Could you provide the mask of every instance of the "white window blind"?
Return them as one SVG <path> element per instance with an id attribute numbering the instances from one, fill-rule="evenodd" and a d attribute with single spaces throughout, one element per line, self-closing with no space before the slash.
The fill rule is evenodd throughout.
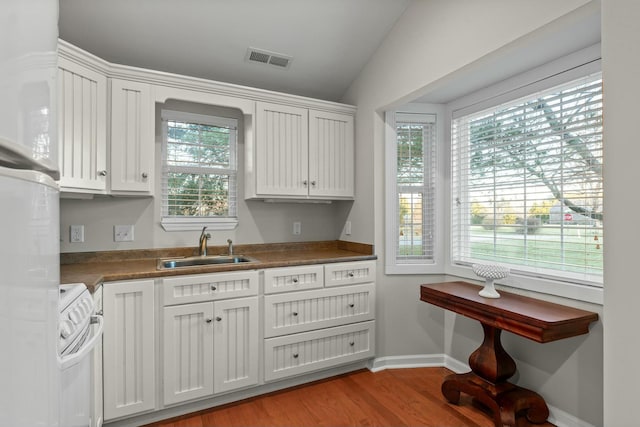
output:
<path id="1" fill-rule="evenodd" d="M 163 224 L 192 223 L 198 226 L 217 222 L 237 224 L 236 191 L 237 167 L 237 120 L 174 111 L 164 110 L 162 114 L 164 139 L 163 152 L 162 215 Z"/>
<path id="2" fill-rule="evenodd" d="M 390 166 L 393 170 L 394 187 L 392 196 L 394 205 L 388 221 L 391 221 L 390 230 L 386 239 L 393 239 L 393 249 L 386 256 L 394 258 L 394 265 L 434 264 L 435 195 L 436 147 L 436 114 L 430 114 L 397 112 L 394 116 L 394 128 L 395 132 L 394 145 L 395 161 Z"/>
<path id="3" fill-rule="evenodd" d="M 488 262 L 507 265 L 517 272 L 538 277 L 547 277 L 600 286 L 602 282 L 603 263 L 602 96 L 601 76 L 596 74 L 481 111 L 455 118 L 452 122 L 452 223 L 451 231 L 452 261 L 457 264 Z"/>

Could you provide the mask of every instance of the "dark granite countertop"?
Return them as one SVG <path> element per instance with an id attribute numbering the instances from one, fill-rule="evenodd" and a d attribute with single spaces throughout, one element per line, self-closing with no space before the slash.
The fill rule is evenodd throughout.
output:
<path id="1" fill-rule="evenodd" d="M 332 241 L 243 245 L 235 245 L 235 253 L 253 258 L 256 262 L 232 264 L 223 264 L 159 270 L 156 265 L 159 258 L 186 257 L 197 255 L 195 247 L 95 252 L 65 253 L 61 254 L 61 283 L 85 283 L 91 292 L 103 282 L 191 274 L 260 269 L 291 266 L 376 259 L 372 245 L 341 241 Z M 211 246 L 208 254 L 226 254 L 227 246 Z"/>

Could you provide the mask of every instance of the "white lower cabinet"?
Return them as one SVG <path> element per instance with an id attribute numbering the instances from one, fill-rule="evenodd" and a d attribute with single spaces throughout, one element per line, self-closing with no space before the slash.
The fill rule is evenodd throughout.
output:
<path id="1" fill-rule="evenodd" d="M 155 280 L 136 280 L 105 283 L 103 287 L 104 327 L 103 363 L 104 421 L 109 421 L 140 415 L 153 410 L 174 407 L 179 411 L 179 404 L 216 397 L 221 394 L 250 388 L 270 382 L 365 360 L 375 356 L 375 260 L 268 269 L 172 276 Z"/>
<path id="2" fill-rule="evenodd" d="M 163 307 L 163 353 L 164 405 L 170 405 L 194 399 L 209 397 L 216 393 L 222 393 L 258 384 L 259 344 L 258 328 L 259 324 L 258 311 L 258 296 L 252 296 L 169 306 Z M 198 284 L 203 280 L 195 275 L 179 278 L 183 280 L 169 279 L 165 280 L 165 296 L 168 287 L 189 286 L 185 280 Z M 246 276 L 247 281 L 251 281 L 256 272 L 220 274 L 220 280 L 242 283 L 246 281 L 241 276 Z M 206 276 L 206 283 L 217 283 L 208 287 L 217 286 L 222 282 L 215 279 L 214 273 Z M 175 294 L 171 293 L 172 297 L 165 300 L 165 304 L 175 301 Z M 209 299 L 220 298 L 214 293 L 210 294 Z M 201 292 L 198 298 L 202 298 Z"/>
<path id="3" fill-rule="evenodd" d="M 164 376 L 164 403 L 167 405 L 197 398 L 213 395 L 213 302 L 166 307 L 164 309 L 164 332 L 163 336 Z"/>
<path id="4" fill-rule="evenodd" d="M 375 327 L 372 321 L 308 332 L 265 339 L 265 381 L 275 380 L 306 373 L 368 358 L 373 357 L 375 352 Z"/>
<path id="5" fill-rule="evenodd" d="M 296 286 L 269 287 L 269 279 L 273 276 L 292 279 L 300 277 L 300 267 L 277 269 L 277 274 L 265 272 L 265 293 L 276 292 L 264 296 L 264 372 L 265 381 L 277 380 L 370 358 L 375 355 L 375 261 L 364 261 L 328 264 L 314 267 L 323 269 L 314 277 L 320 277 L 320 282 L 314 282 L 314 287 L 320 289 L 302 290 L 307 288 Z M 293 281 L 284 280 L 287 285 Z"/>
<path id="6" fill-rule="evenodd" d="M 154 280 L 131 280 L 133 281 L 112 282 L 103 284 L 103 301 L 104 325 L 103 345 L 104 417 L 105 421 L 128 416 L 155 409 L 155 351 L 154 328 Z"/>
<path id="7" fill-rule="evenodd" d="M 266 338 L 281 335 L 369 320 L 373 320 L 374 316 L 375 287 L 373 283 L 330 289 L 323 289 L 264 296 L 265 312 L 265 329 L 264 334 Z"/>

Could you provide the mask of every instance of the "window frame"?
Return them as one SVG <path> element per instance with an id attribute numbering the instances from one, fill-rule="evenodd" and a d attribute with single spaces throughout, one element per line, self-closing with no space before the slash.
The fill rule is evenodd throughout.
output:
<path id="1" fill-rule="evenodd" d="M 601 66 L 599 45 L 596 45 L 495 84 L 479 91 L 462 97 L 447 104 L 445 116 L 446 124 L 446 140 L 451 141 L 451 126 L 453 118 L 474 113 L 509 101 L 600 72 Z M 574 282 L 568 279 L 513 274 L 506 279 L 496 282 L 505 286 L 598 304 L 603 304 L 603 287 Z M 452 193 L 453 180 L 451 144 L 447 145 L 448 164 L 447 169 L 448 179 L 447 208 L 448 233 L 446 253 L 446 273 L 465 278 L 479 280 L 469 265 L 455 264 L 453 254 L 453 222 L 456 196 Z"/>
<path id="2" fill-rule="evenodd" d="M 397 110 L 390 110 L 385 112 L 385 253 L 385 275 L 437 274 L 442 274 L 444 269 L 444 238 L 446 234 L 444 227 L 444 201 L 442 197 L 444 181 L 442 172 L 446 166 L 442 155 L 445 131 L 444 106 L 433 104 L 408 104 Z M 436 134 L 433 150 L 435 170 L 433 174 L 434 180 L 433 211 L 435 216 L 432 221 L 433 249 L 433 259 L 422 261 L 417 259 L 410 263 L 400 263 L 397 258 L 398 234 L 396 228 L 396 219 L 398 215 L 397 188 L 397 160 L 396 115 L 401 113 L 431 115 L 435 116 Z"/>
<path id="3" fill-rule="evenodd" d="M 238 119 L 211 115 L 206 115 L 168 109 L 161 109 L 162 133 L 161 179 L 160 222 L 165 231 L 197 231 L 206 226 L 209 230 L 231 230 L 236 228 L 238 224 L 237 202 L 239 165 L 238 160 Z M 230 169 L 226 170 L 230 176 L 229 191 L 230 196 L 228 201 L 231 206 L 229 216 L 209 217 L 167 216 L 165 204 L 165 187 L 167 183 L 168 166 L 166 161 L 168 138 L 168 124 L 170 120 L 230 128 Z"/>

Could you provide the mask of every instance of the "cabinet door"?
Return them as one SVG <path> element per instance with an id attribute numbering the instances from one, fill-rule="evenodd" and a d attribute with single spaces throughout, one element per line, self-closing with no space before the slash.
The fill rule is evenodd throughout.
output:
<path id="1" fill-rule="evenodd" d="M 97 193 L 106 191 L 106 140 L 107 100 L 107 79 L 104 75 L 59 56 L 58 65 L 58 127 L 60 179 L 61 191 Z"/>
<path id="2" fill-rule="evenodd" d="M 115 192 L 152 194 L 153 189 L 154 141 L 154 130 L 153 126 L 154 106 L 151 96 L 151 88 L 149 84 L 116 79 L 111 79 L 111 191 Z"/>
<path id="3" fill-rule="evenodd" d="M 214 328 L 214 392 L 218 393 L 258 384 L 258 363 L 259 359 L 258 350 L 258 298 L 254 297 L 218 301 L 214 302 L 215 323 Z"/>
<path id="4" fill-rule="evenodd" d="M 307 196 L 309 183 L 308 176 L 308 109 L 258 102 L 256 113 L 256 192 L 260 195 L 287 196 L 292 197 Z"/>
<path id="5" fill-rule="evenodd" d="M 155 390 L 154 305 L 154 280 L 140 280 L 105 283 L 103 291 L 104 333 L 103 337 L 104 391 L 104 415 L 105 421 L 116 418 L 127 416 L 154 409 L 155 405 Z"/>
<path id="6" fill-rule="evenodd" d="M 91 376 L 92 380 L 91 394 L 90 427 L 101 427 L 103 423 L 103 363 L 102 354 L 103 344 L 101 338 L 95 345 L 91 358 L 92 372 Z M 99 286 L 93 294 L 94 305 L 96 313 L 103 313 L 103 287 Z"/>
<path id="7" fill-rule="evenodd" d="M 325 198 L 344 198 L 348 199 L 354 197 L 354 120 L 352 115 L 323 112 L 310 110 L 309 118 L 309 196 Z"/>
<path id="8" fill-rule="evenodd" d="M 163 337 L 164 375 L 164 403 L 168 405 L 213 394 L 213 303 L 202 303 L 181 305 L 164 308 L 164 332 Z"/>

